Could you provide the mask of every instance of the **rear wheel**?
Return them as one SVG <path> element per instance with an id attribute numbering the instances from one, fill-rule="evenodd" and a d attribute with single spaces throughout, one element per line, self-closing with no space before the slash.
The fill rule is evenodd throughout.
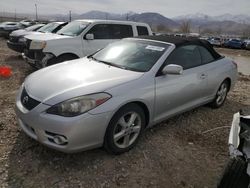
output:
<path id="1" fill-rule="evenodd" d="M 221 107 L 224 103 L 226 99 L 228 91 L 229 91 L 229 83 L 226 79 L 225 81 L 223 81 L 218 90 L 216 94 L 215 98 L 211 104 L 211 107 L 216 108 L 217 108 Z"/>
<path id="2" fill-rule="evenodd" d="M 128 104 L 120 109 L 113 117 L 110 122 L 106 132 L 104 144 L 105 149 L 109 152 L 113 154 L 120 154 L 130 150 L 130 149 L 134 147 L 138 140 L 145 126 L 145 115 L 142 109 L 138 105 L 134 104 Z"/>
<path id="3" fill-rule="evenodd" d="M 218 185 L 218 188 L 248 188 L 249 182 L 249 177 L 247 173 L 247 164 L 242 158 L 238 157 L 234 158 L 229 160 L 222 177 Z"/>

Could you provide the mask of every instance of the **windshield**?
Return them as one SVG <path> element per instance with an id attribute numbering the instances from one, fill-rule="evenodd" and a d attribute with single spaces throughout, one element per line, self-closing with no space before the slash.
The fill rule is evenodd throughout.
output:
<path id="1" fill-rule="evenodd" d="M 35 31 L 42 27 L 43 26 L 45 25 L 43 24 L 37 24 L 26 28 L 25 30 L 28 31 Z"/>
<path id="2" fill-rule="evenodd" d="M 54 32 L 52 31 L 57 28 L 60 24 L 58 23 L 54 23 L 56 22 L 47 24 L 36 31 L 42 32 L 45 33 L 47 32 L 48 33 Z"/>
<path id="3" fill-rule="evenodd" d="M 77 36 L 82 33 L 82 32 L 88 25 L 88 23 L 86 22 L 85 22 L 76 21 L 72 22 L 67 25 L 57 32 L 57 34 L 71 36 Z"/>
<path id="4" fill-rule="evenodd" d="M 121 68 L 135 71 L 140 72 L 146 72 L 150 70 L 153 66 L 169 47 L 169 45 L 157 42 L 146 41 L 142 40 L 134 40 L 126 39 L 128 40 L 123 40 L 113 43 L 109 45 L 105 48 L 90 57 L 97 61 Z"/>

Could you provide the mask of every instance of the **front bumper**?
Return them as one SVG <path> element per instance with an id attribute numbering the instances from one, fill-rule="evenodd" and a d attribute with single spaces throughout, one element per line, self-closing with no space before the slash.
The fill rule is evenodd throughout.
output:
<path id="1" fill-rule="evenodd" d="M 38 69 L 46 67 L 48 64 L 48 62 L 53 61 L 55 58 L 56 57 L 52 54 L 43 53 L 41 50 L 30 50 L 24 49 L 24 53 L 22 53 L 22 56 L 25 61 L 30 65 Z"/>
<path id="2" fill-rule="evenodd" d="M 45 145 L 51 148 L 64 152 L 68 153 L 86 150 L 99 147 L 103 145 L 104 138 L 107 126 L 111 118 L 112 113 L 110 112 L 95 115 L 87 113 L 79 116 L 69 118 L 55 115 L 47 114 L 46 110 L 51 106 L 41 103 L 33 109 L 29 111 L 23 106 L 20 100 L 20 97 L 18 97 L 15 109 L 18 121 L 18 123 L 22 129 L 27 135 Z M 57 135 L 65 138 L 66 142 L 62 145 L 55 143 L 54 139 Z"/>
<path id="3" fill-rule="evenodd" d="M 26 44 L 20 43 L 16 43 L 9 41 L 7 41 L 7 46 L 11 49 L 17 52 L 23 53 L 22 52 L 24 51 L 25 45 Z"/>

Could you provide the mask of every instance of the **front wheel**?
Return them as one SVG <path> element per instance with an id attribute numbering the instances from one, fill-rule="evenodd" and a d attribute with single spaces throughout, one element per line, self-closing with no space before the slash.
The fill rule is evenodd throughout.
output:
<path id="1" fill-rule="evenodd" d="M 106 132 L 104 144 L 105 149 L 109 152 L 113 154 L 120 154 L 130 150 L 130 149 L 134 147 L 138 140 L 142 132 L 142 131 L 145 127 L 145 116 L 144 112 L 142 108 L 136 104 L 128 104 L 120 109 L 113 117 L 110 122 Z"/>
<path id="2" fill-rule="evenodd" d="M 226 99 L 228 91 L 229 91 L 229 83 L 226 79 L 225 81 L 223 81 L 218 90 L 216 94 L 215 98 L 211 104 L 211 107 L 216 108 L 217 108 L 221 107 L 224 103 Z"/>

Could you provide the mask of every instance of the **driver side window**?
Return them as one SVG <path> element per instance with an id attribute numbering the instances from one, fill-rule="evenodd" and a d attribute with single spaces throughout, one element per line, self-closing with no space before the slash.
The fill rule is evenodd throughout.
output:
<path id="1" fill-rule="evenodd" d="M 109 30 L 110 25 L 106 24 L 100 24 L 93 26 L 88 32 L 88 34 L 92 34 L 94 35 L 94 39 L 109 39 L 110 37 L 109 35 L 110 31 L 109 33 L 110 28 Z"/>
<path id="2" fill-rule="evenodd" d="M 174 64 L 182 66 L 184 70 L 202 65 L 201 57 L 200 54 L 198 46 L 194 45 L 185 45 L 187 46 L 182 46 L 175 49 L 168 57 L 165 62 L 165 65 L 170 64 Z"/>

